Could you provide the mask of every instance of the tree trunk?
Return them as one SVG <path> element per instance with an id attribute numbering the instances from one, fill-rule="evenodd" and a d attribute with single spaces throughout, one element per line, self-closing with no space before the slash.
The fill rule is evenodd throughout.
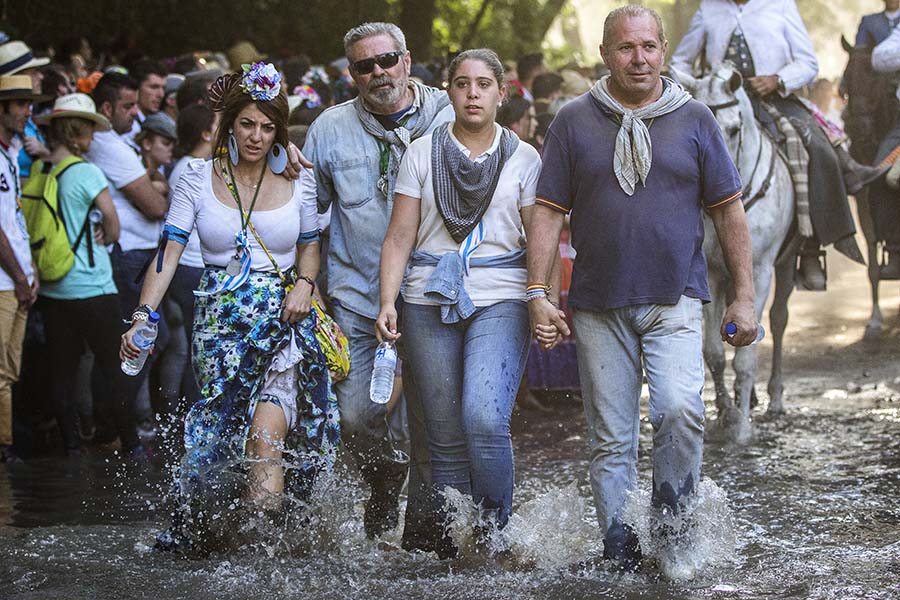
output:
<path id="1" fill-rule="evenodd" d="M 426 62 L 431 58 L 433 33 L 432 28 L 436 10 L 436 0 L 403 0 L 399 26 L 403 30 L 406 37 L 408 49 L 411 53 L 413 62 Z"/>

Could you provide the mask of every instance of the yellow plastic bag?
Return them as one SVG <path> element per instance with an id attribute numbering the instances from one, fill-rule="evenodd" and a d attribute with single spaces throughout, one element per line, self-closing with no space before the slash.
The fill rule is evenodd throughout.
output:
<path id="1" fill-rule="evenodd" d="M 350 356 L 348 339 L 331 316 L 327 314 L 317 301 L 313 300 L 312 306 L 317 315 L 317 323 L 315 331 L 315 336 L 325 357 L 326 364 L 335 383 L 347 377 L 350 367 Z"/>

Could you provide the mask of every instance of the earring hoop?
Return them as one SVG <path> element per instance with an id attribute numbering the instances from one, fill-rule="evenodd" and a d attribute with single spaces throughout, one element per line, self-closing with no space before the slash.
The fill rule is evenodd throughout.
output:
<path id="1" fill-rule="evenodd" d="M 240 160 L 237 142 L 232 129 L 230 127 L 229 131 L 229 135 L 227 141 L 227 148 L 230 160 L 232 165 L 236 166 Z"/>
<path id="2" fill-rule="evenodd" d="M 283 173 L 287 165 L 287 152 L 283 145 L 279 143 L 275 143 L 269 150 L 267 158 L 268 165 L 274 174 L 279 174 Z"/>

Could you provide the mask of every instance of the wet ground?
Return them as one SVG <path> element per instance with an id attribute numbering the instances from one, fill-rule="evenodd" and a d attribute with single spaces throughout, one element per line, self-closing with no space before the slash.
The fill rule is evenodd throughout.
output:
<path id="1" fill-rule="evenodd" d="M 156 462 L 125 465 L 112 455 L 95 452 L 74 460 L 39 458 L 22 465 L 0 466 L 0 599 L 154 598 L 472 598 L 900 598 L 900 285 L 883 286 L 887 332 L 878 344 L 860 341 L 868 312 L 868 292 L 862 269 L 852 269 L 833 277 L 825 294 L 797 293 L 792 299 L 786 363 L 786 415 L 776 421 L 756 420 L 754 441 L 744 447 L 706 446 L 703 487 L 696 513 L 698 536 L 685 558 L 702 567 L 692 579 L 675 582 L 659 576 L 663 555 L 632 576 L 614 573 L 597 557 L 601 551 L 586 474 L 586 438 L 580 407 L 573 399 L 555 398 L 551 414 L 523 409 L 513 419 L 517 469 L 516 513 L 505 533 L 510 552 L 499 562 L 464 552 L 464 558 L 451 562 L 398 550 L 396 533 L 377 545 L 366 540 L 361 527 L 362 493 L 341 471 L 317 502 L 315 526 L 288 532 L 280 541 L 202 559 L 184 560 L 151 551 L 153 534 L 166 523 L 161 501 L 169 477 Z M 628 509 L 641 527 L 649 523 L 645 490 L 634 497 Z M 641 476 L 645 486 L 649 480 L 649 423 L 642 428 Z M 770 345 L 762 342 L 760 383 L 765 381 Z M 765 406 L 765 384 L 758 384 L 762 404 L 755 414 L 760 417 Z"/>

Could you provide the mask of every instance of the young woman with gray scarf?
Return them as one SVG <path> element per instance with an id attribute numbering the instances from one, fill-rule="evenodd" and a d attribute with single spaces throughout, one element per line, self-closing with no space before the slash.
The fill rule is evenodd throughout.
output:
<path id="1" fill-rule="evenodd" d="M 402 160 L 396 184 L 394 208 L 381 253 L 381 310 L 375 326 L 380 339 L 396 340 L 404 330 L 408 356 L 405 367 L 412 370 L 422 400 L 432 461 L 435 527 L 441 527 L 444 490 L 449 487 L 471 496 L 482 512 L 479 540 L 488 544 L 494 531 L 506 525 L 512 508 L 513 461 L 509 421 L 529 349 L 529 319 L 526 301 L 525 239 L 541 165 L 537 152 L 512 132 L 494 123 L 499 102 L 504 98 L 502 65 L 493 50 L 481 49 L 463 52 L 449 65 L 450 97 L 456 120 L 411 143 Z M 395 304 L 408 263 L 410 267 L 403 286 L 404 312 L 399 325 Z M 445 534 L 437 551 L 442 557 L 454 556 L 457 549 Z M 538 339 L 547 345 L 556 338 L 556 331 L 540 331 Z"/>

